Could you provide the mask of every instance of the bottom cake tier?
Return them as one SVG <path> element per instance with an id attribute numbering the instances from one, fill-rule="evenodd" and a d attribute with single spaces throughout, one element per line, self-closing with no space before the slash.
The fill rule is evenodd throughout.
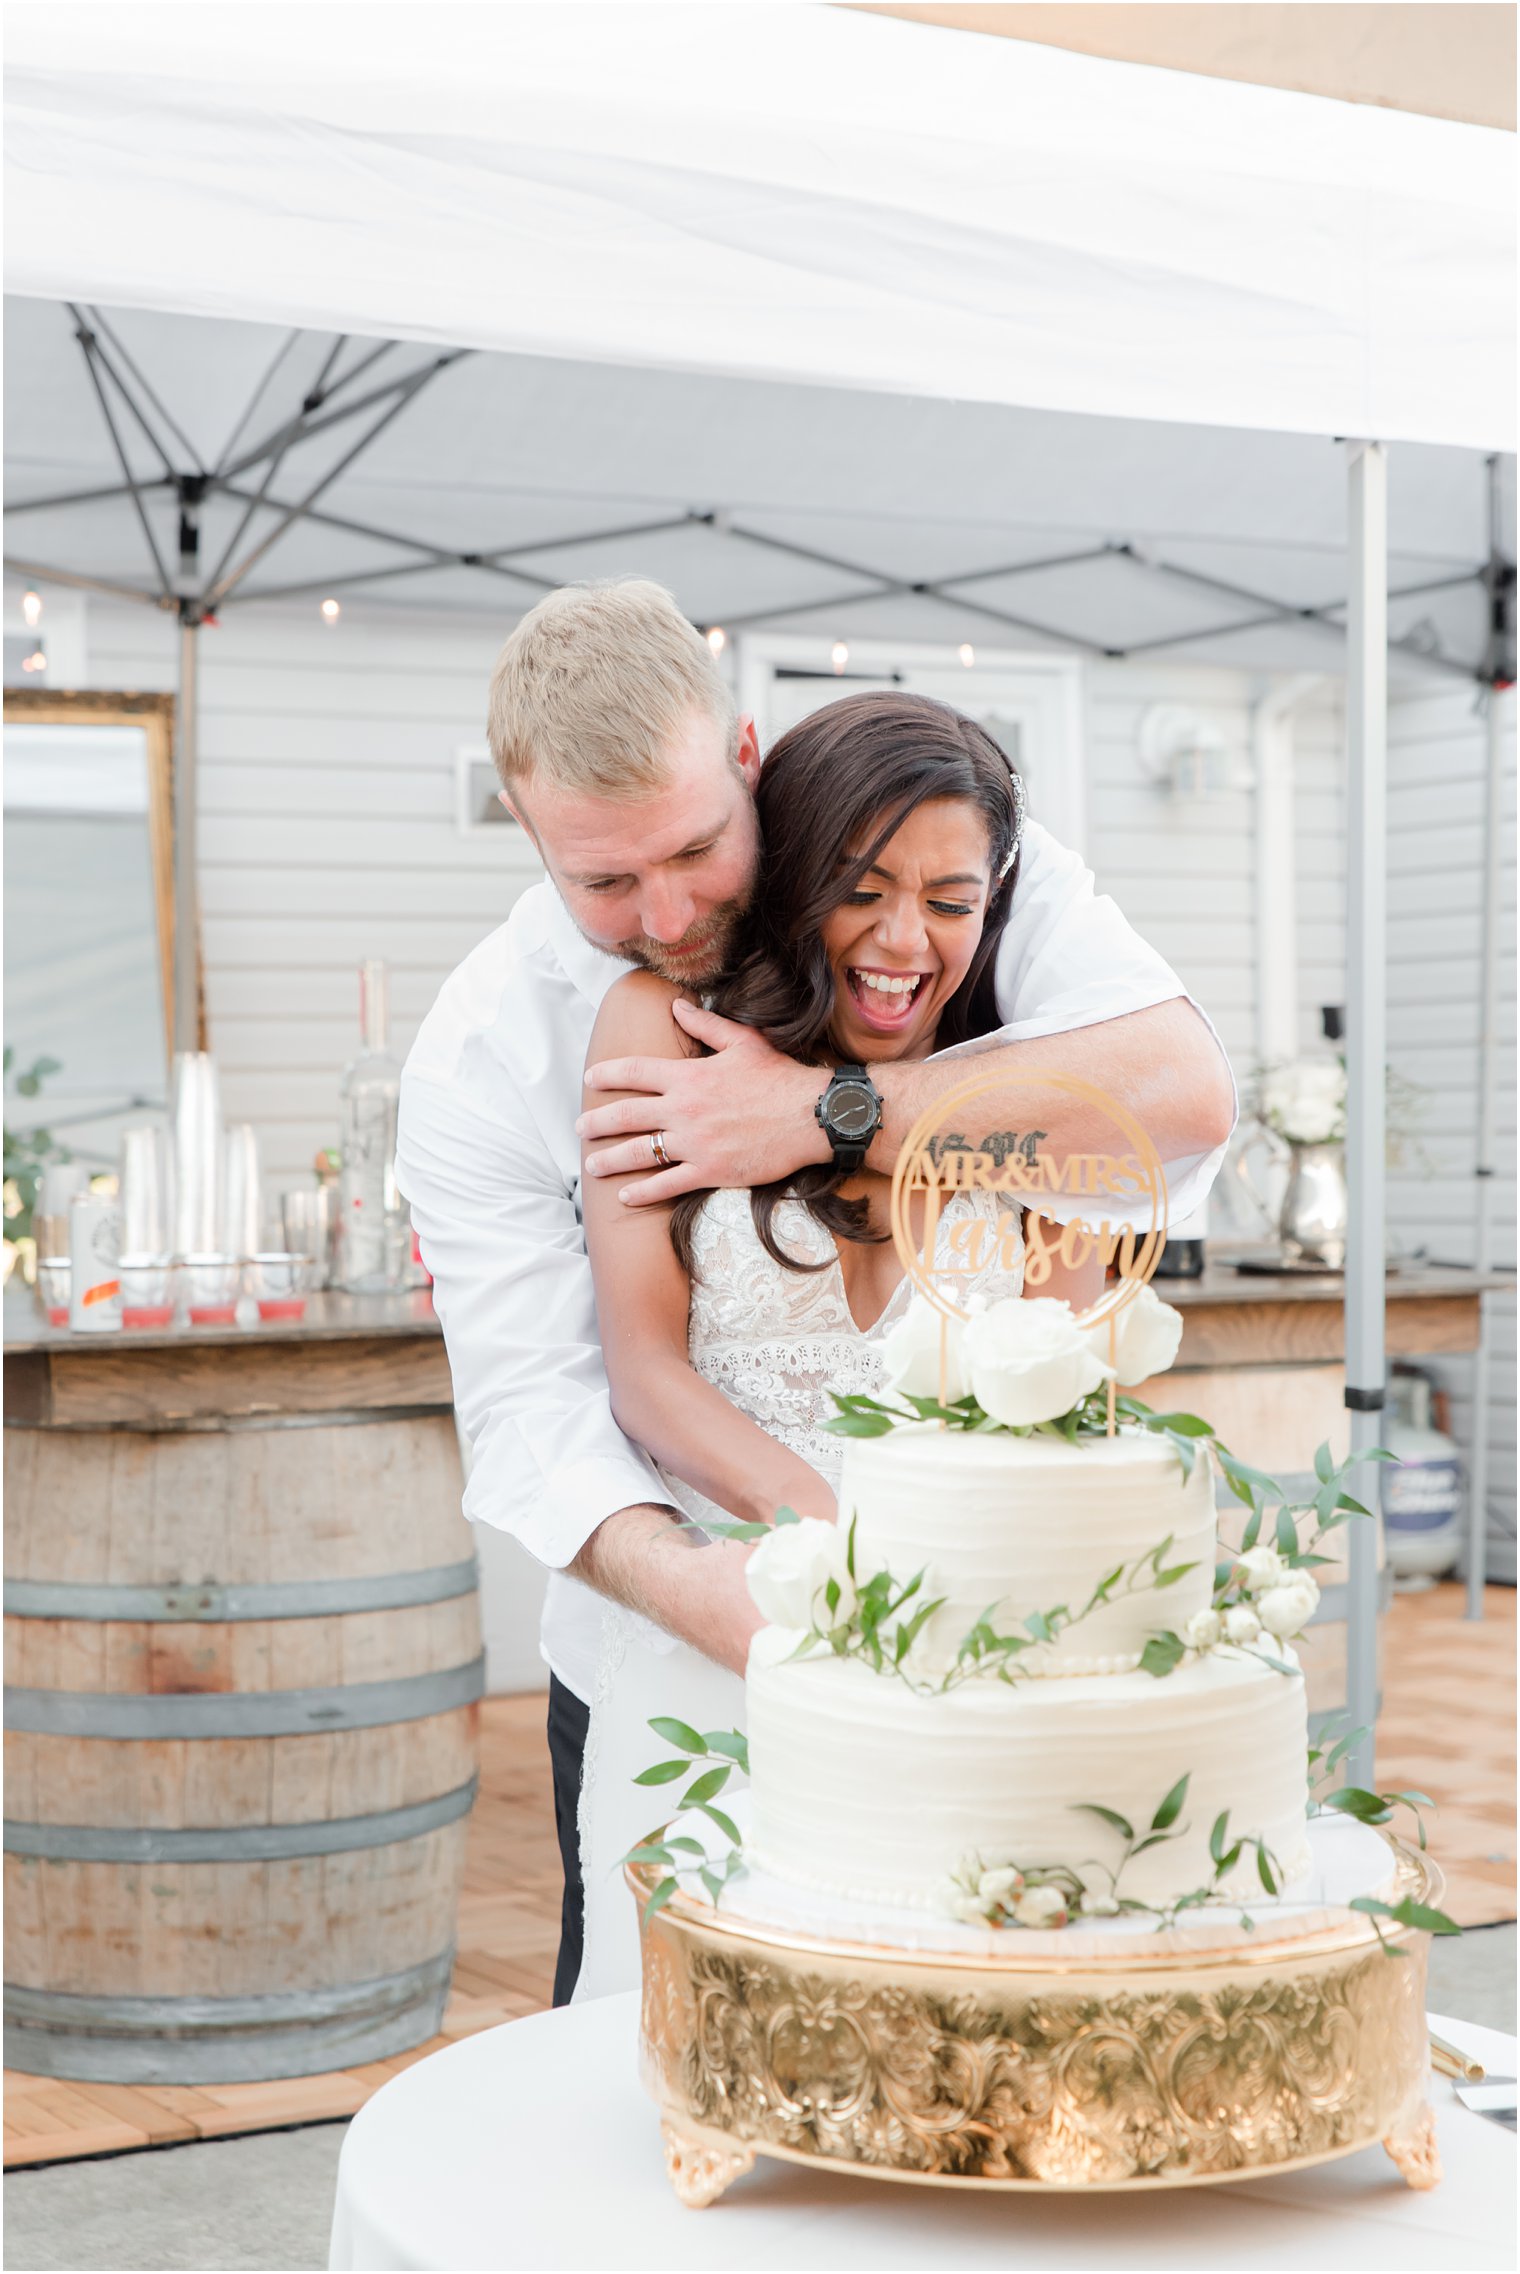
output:
<path id="1" fill-rule="evenodd" d="M 752 1649 L 746 1681 L 753 1826 L 746 1853 L 759 1870 L 821 1892 L 923 1908 L 942 1908 L 948 1882 L 971 1867 L 1072 1868 L 1088 1888 L 1103 1891 L 1118 1874 L 1118 1895 L 1162 1907 L 1217 1880 L 1211 1836 L 1224 1816 L 1228 1841 L 1262 1842 L 1275 1878 L 1290 1887 L 1307 1871 L 1307 1717 L 1303 1678 L 1225 1649 L 1185 1662 L 1163 1678 L 1140 1673 L 1021 1682 L 975 1679 L 943 1694 L 926 1695 L 853 1659 L 776 1659 L 796 1639 L 763 1629 Z M 1136 1853 L 1163 1802 L 1186 1777 L 1186 1795 L 1165 1839 Z M 1223 1885 L 1262 1890 L 1257 1848 L 1251 1845 Z"/>

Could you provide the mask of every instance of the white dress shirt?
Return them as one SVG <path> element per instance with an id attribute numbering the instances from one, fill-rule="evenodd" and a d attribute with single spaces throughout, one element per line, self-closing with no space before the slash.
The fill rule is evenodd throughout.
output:
<path id="1" fill-rule="evenodd" d="M 613 1420 L 579 1210 L 581 1077 L 595 1017 L 608 988 L 630 967 L 586 942 L 548 881 L 535 885 L 446 981 L 408 1057 L 402 1080 L 397 1164 L 446 1337 L 457 1406 L 473 1452 L 463 1506 L 469 1519 L 509 1530 L 551 1572 L 540 1638 L 548 1667 L 583 1701 L 592 1695 L 601 1600 L 565 1570 L 601 1521 L 626 1506 L 670 1499 L 652 1463 Z M 1017 1041 L 1107 1021 L 1184 994 L 1178 979 L 1094 884 L 1082 860 L 1029 822 L 1014 906 L 999 950 L 996 987 L 1006 1023 L 996 1040 Z M 1223 1149 L 1166 1164 L 1172 1221 L 1198 1207 L 1224 1155 Z"/>

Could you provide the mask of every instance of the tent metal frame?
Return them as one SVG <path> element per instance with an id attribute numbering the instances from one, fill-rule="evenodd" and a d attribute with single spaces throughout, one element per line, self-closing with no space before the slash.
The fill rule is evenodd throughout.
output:
<path id="1" fill-rule="evenodd" d="M 176 1049 L 195 1049 L 198 918 L 195 889 L 196 699 L 199 630 L 225 603 L 326 595 L 444 568 L 473 569 L 542 596 L 557 583 L 513 562 L 571 547 L 699 527 L 859 581 L 858 588 L 727 618 L 729 632 L 889 597 L 917 597 L 1098 659 L 1125 660 L 1284 623 L 1308 624 L 1343 642 L 1347 675 L 1348 837 L 1357 852 L 1348 869 L 1348 1167 L 1352 1201 L 1346 1269 L 1346 1393 L 1354 1450 L 1372 1451 L 1380 1440 L 1386 1389 L 1384 1290 L 1387 652 L 1403 652 L 1488 690 L 1489 740 L 1476 1262 L 1486 1268 L 1492 1179 L 1500 694 L 1515 681 L 1515 565 L 1499 552 L 1497 461 L 1491 458 L 1489 556 L 1474 568 L 1387 590 L 1387 453 L 1377 441 L 1348 442 L 1348 597 L 1300 607 L 1169 560 L 1151 549 L 1117 539 L 1063 554 L 915 581 L 748 527 L 718 508 L 466 552 L 320 510 L 318 501 L 425 388 L 473 350 L 453 348 L 353 396 L 351 387 L 403 343 L 373 342 L 338 373 L 350 335 L 337 334 L 298 407 L 233 456 L 302 332 L 291 331 L 262 375 L 214 467 L 206 467 L 98 308 L 68 305 L 85 365 L 123 477 L 120 484 L 5 504 L 7 516 L 116 499 L 131 500 L 155 574 L 156 590 L 6 556 L 11 572 L 173 612 L 181 628 L 175 757 Z M 1142 572 L 1240 603 L 1247 616 L 1121 647 L 1105 645 L 976 598 L 966 588 L 1113 558 Z M 1349 1546 L 1348 1706 L 1357 1737 L 1346 1759 L 1351 1780 L 1371 1784 L 1378 1699 L 1375 1541 L 1370 1527 L 1354 1526 Z M 394 565 L 247 592 L 246 579 L 289 530 L 303 521 L 394 546 L 411 557 Z M 1387 633 L 1388 603 L 1478 583 L 1489 596 L 1486 654 L 1468 663 Z M 294 501 L 272 487 L 290 451 L 371 411 L 377 414 L 331 468 Z M 200 513 L 210 497 L 232 498 L 245 510 L 213 571 L 200 568 Z M 178 501 L 178 571 L 169 574 L 145 502 L 167 492 Z M 1484 1512 L 1473 1492 L 1468 1616 L 1482 1616 Z M 112 393 L 163 469 L 148 479 L 135 472 L 112 404 Z M 1486 1312 L 1475 1378 L 1476 1444 L 1482 1439 L 1489 1355 Z M 240 557 L 238 549 L 260 510 L 278 518 Z M 1359 1490 L 1376 1509 L 1375 1470 Z M 189 462 L 177 465 L 155 418 Z"/>
<path id="2" fill-rule="evenodd" d="M 417 395 L 444 371 L 477 351 L 453 348 L 351 397 L 352 384 L 405 343 L 373 342 L 337 374 L 351 335 L 337 334 L 298 407 L 233 456 L 302 331 L 289 332 L 260 379 L 214 467 L 207 468 L 98 308 L 69 304 L 76 338 L 123 476 L 121 483 L 5 503 L 6 518 L 83 504 L 129 499 L 141 527 L 157 590 L 6 555 L 5 566 L 14 573 L 165 609 L 193 626 L 217 615 L 289 530 L 303 521 L 396 548 L 411 557 L 393 564 L 241 592 L 244 600 L 270 601 L 340 593 L 444 569 L 462 569 L 512 582 L 542 596 L 558 581 L 513 563 L 555 551 L 699 528 L 856 580 L 843 593 L 811 594 L 722 620 L 729 633 L 887 598 L 915 597 L 1099 660 L 1129 660 L 1279 624 L 1308 624 L 1344 642 L 1348 600 L 1295 604 L 1171 560 L 1151 548 L 1122 540 L 933 578 L 909 579 L 751 527 L 721 509 L 690 508 L 674 515 L 465 551 L 319 509 L 319 501 Z M 977 597 L 974 587 L 1106 560 L 1125 561 L 1141 573 L 1241 604 L 1248 614 L 1129 644 L 1102 643 Z M 378 414 L 337 462 L 294 501 L 272 487 L 291 450 L 371 410 Z M 1507 572 L 1512 607 L 1514 567 L 1492 554 L 1483 564 L 1398 588 L 1387 595 L 1392 603 L 1476 584 L 1490 589 Z M 245 508 L 213 571 L 201 573 L 199 514 L 214 496 L 234 500 Z M 147 501 L 168 492 L 179 506 L 179 569 L 171 577 L 148 517 Z M 1410 636 L 1388 643 L 1433 668 L 1488 685 L 1488 662 L 1450 658 Z M 163 469 L 146 478 L 133 469 L 112 403 L 113 393 Z M 259 511 L 275 514 L 277 522 L 237 558 L 238 548 Z"/>

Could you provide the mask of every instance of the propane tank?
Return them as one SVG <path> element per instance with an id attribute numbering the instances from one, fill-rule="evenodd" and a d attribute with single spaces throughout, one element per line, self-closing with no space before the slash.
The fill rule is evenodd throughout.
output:
<path id="1" fill-rule="evenodd" d="M 1461 1460 L 1456 1442 L 1432 1423 L 1433 1384 L 1429 1376 L 1414 1368 L 1396 1368 L 1391 1381 L 1392 1405 L 1385 1443 L 1400 1465 L 1387 1465 L 1381 1476 L 1381 1505 L 1388 1560 L 1396 1579 L 1439 1578 L 1453 1571 L 1460 1553 L 1464 1496 Z"/>

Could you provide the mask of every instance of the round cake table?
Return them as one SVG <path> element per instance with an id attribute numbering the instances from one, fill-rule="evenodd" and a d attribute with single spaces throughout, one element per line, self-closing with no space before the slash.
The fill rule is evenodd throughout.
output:
<path id="1" fill-rule="evenodd" d="M 1460 2274 L 1514 2266 L 1515 2137 L 1498 2124 L 1467 2112 L 1443 2077 L 1432 2080 L 1446 2179 L 1429 2194 L 1409 2190 L 1380 2148 L 1296 2173 L 1186 2191 L 1077 2196 L 985 2194 L 883 2184 L 763 2160 L 706 2212 L 682 2208 L 667 2182 L 657 2112 L 637 2081 L 638 1993 L 621 1994 L 483 2031 L 419 2063 L 387 2084 L 356 2116 L 342 2150 L 329 2262 L 331 2269 L 636 2269 L 911 2268 L 1272 2269 L 1335 2266 L 1339 2272 L 1425 2269 Z M 1514 2076 L 1516 2041 L 1497 2032 L 1432 2017 L 1432 2026 L 1484 2061 L 1493 2076 Z"/>

